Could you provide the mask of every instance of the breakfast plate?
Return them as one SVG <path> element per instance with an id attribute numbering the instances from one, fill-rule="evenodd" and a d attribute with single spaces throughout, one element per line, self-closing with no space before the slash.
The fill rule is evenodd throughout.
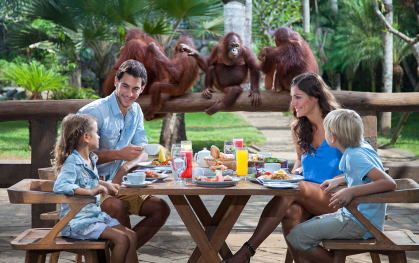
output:
<path id="1" fill-rule="evenodd" d="M 304 177 L 300 175 L 289 174 L 288 176 L 291 178 L 287 179 L 265 179 L 263 176 L 263 175 L 257 178 L 251 176 L 247 179 L 251 182 L 258 183 L 262 184 L 261 183 L 283 183 L 287 182 L 288 183 L 295 183 L 304 180 Z"/>
<path id="2" fill-rule="evenodd" d="M 298 184 L 289 182 L 264 182 L 263 185 L 264 186 L 268 188 L 275 189 L 282 189 L 293 188 L 297 188 L 298 186 Z"/>
<path id="3" fill-rule="evenodd" d="M 234 178 L 233 176 L 232 180 L 226 181 L 205 181 L 195 180 L 194 182 L 197 186 L 206 187 L 211 187 L 215 188 L 220 187 L 229 187 L 237 185 L 237 184 L 240 180 L 240 178 Z"/>
<path id="4" fill-rule="evenodd" d="M 150 184 L 154 182 L 152 181 L 144 181 L 144 183 L 140 184 L 132 184 L 128 182 L 122 182 L 122 185 L 127 187 L 130 188 L 142 188 L 146 187 Z"/>

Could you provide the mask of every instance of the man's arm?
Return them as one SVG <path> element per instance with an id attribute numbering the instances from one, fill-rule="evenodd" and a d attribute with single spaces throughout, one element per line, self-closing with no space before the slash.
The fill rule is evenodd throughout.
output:
<path id="1" fill-rule="evenodd" d="M 117 160 L 131 161 L 140 156 L 143 151 L 143 146 L 131 145 L 129 145 L 125 147 L 118 150 L 101 150 L 95 151 L 99 158 L 97 164 L 101 164 Z"/>

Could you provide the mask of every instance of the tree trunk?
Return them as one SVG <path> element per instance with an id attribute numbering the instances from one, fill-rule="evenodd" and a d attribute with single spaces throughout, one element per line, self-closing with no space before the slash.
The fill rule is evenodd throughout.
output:
<path id="1" fill-rule="evenodd" d="M 393 36 L 391 32 L 387 31 L 384 34 L 384 49 L 383 72 L 383 92 L 391 93 L 393 84 Z M 382 115 L 380 125 L 380 130 L 382 134 L 389 134 L 391 131 L 391 112 L 383 112 Z M 386 12 L 385 17 L 388 23 L 392 25 L 393 19 L 393 11 L 392 0 L 384 0 L 384 4 L 386 8 Z"/>
<path id="2" fill-rule="evenodd" d="M 224 5 L 224 29 L 225 33 L 232 32 L 238 33 L 244 42 L 246 38 L 245 39 L 246 7 L 242 3 L 235 1 L 230 1 Z"/>
<path id="3" fill-rule="evenodd" d="M 304 0 L 302 1 L 303 19 L 303 28 L 305 33 L 309 33 L 310 31 L 310 1 L 308 0 Z"/>
<path id="4" fill-rule="evenodd" d="M 331 8 L 333 14 L 336 15 L 338 14 L 338 1 L 336 0 L 329 0 L 330 4 L 330 8 Z"/>
<path id="5" fill-rule="evenodd" d="M 247 47 L 251 48 L 252 42 L 252 0 L 246 0 L 245 11 L 245 19 L 244 38 L 245 36 L 244 42 Z"/>
<path id="6" fill-rule="evenodd" d="M 170 150 L 171 145 L 175 143 L 179 143 L 183 140 L 187 140 L 186 136 L 186 132 L 184 118 L 184 113 L 169 113 L 164 117 L 161 131 L 160 140 L 160 144 Z"/>
<path id="7" fill-rule="evenodd" d="M 81 86 L 81 74 L 82 76 L 81 67 L 81 62 L 79 57 L 77 54 L 76 59 L 76 67 L 74 71 L 70 74 L 69 83 L 69 85 L 73 87 L 80 88 Z"/>

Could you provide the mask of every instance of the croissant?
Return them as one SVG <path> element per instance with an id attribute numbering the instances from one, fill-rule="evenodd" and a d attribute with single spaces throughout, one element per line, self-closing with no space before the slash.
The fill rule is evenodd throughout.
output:
<path id="1" fill-rule="evenodd" d="M 212 157 L 215 159 L 219 159 L 220 155 L 220 150 L 217 146 L 213 145 L 210 148 L 210 152 Z"/>

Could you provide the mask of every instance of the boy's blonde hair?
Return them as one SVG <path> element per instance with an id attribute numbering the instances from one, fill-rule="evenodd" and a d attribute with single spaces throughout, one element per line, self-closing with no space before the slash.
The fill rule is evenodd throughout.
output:
<path id="1" fill-rule="evenodd" d="M 359 147 L 363 139 L 363 123 L 361 118 L 359 114 L 352 110 L 346 109 L 338 109 L 332 111 L 328 113 L 323 122 L 326 133 L 333 134 L 336 138 L 339 144 L 346 148 L 351 147 Z"/>

